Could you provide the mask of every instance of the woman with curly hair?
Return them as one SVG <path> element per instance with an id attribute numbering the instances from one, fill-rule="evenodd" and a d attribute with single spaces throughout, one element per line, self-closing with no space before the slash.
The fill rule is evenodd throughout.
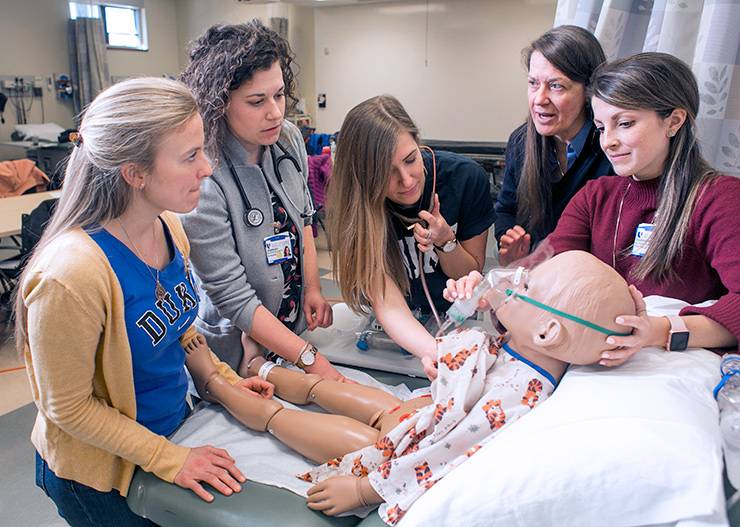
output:
<path id="1" fill-rule="evenodd" d="M 214 163 L 214 176 L 204 183 L 198 207 L 182 219 L 192 246 L 192 261 L 201 285 L 202 302 L 196 323 L 215 353 L 234 368 L 247 363 L 259 345 L 310 372 L 329 378 L 343 378 L 315 347 L 298 336 L 303 330 L 330 326 L 333 312 L 321 292 L 316 252 L 311 229 L 313 208 L 306 184 L 307 156 L 300 131 L 284 118 L 287 102 L 294 103 L 293 53 L 285 40 L 256 19 L 245 24 L 213 26 L 195 41 L 190 53 L 190 62 L 180 78 L 194 93 L 204 121 L 207 151 Z"/>

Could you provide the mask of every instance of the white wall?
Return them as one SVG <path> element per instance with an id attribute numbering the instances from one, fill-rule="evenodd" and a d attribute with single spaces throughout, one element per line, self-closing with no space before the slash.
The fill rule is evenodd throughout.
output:
<path id="1" fill-rule="evenodd" d="M 204 33 L 207 28 L 217 23 L 233 24 L 246 22 L 254 18 L 260 18 L 268 25 L 268 6 L 264 4 L 256 5 L 239 4 L 232 0 L 178 0 L 177 7 L 178 43 L 180 71 L 188 65 L 188 51 L 190 43 Z"/>
<path id="2" fill-rule="evenodd" d="M 179 71 L 179 58 L 178 35 L 176 11 L 178 2 L 174 0 L 145 0 L 144 5 L 147 24 L 149 51 L 111 49 L 107 51 L 111 75 L 116 77 L 143 76 L 177 75 Z"/>
<path id="3" fill-rule="evenodd" d="M 295 55 L 299 73 L 297 77 L 297 95 L 306 99 L 308 113 L 315 115 L 314 37 L 314 9 L 310 7 L 284 4 L 264 4 L 250 5 L 238 4 L 232 0 L 178 0 L 177 5 L 180 70 L 188 65 L 188 49 L 191 42 L 197 38 L 210 26 L 220 23 L 234 24 L 246 22 L 254 18 L 258 18 L 269 27 L 269 18 L 274 17 L 288 18 L 288 40 Z"/>
<path id="4" fill-rule="evenodd" d="M 521 64 L 520 51 L 532 40 L 552 26 L 556 4 L 556 0 L 429 0 L 428 39 L 426 1 L 417 0 L 378 4 L 317 8 L 314 13 L 316 41 L 316 92 L 327 94 L 327 107 L 315 114 L 318 131 L 325 132 L 338 130 L 347 111 L 354 105 L 371 96 L 387 93 L 397 96 L 420 127 L 423 137 L 433 139 L 490 141 L 505 141 L 510 133 L 526 116 L 526 74 Z"/>
<path id="5" fill-rule="evenodd" d="M 69 64 L 67 46 L 67 24 L 68 12 L 67 3 L 59 0 L 25 0 L 23 1 L 3 1 L 0 13 L 0 75 L 17 76 L 41 76 L 45 78 L 55 73 L 69 73 Z M 71 101 L 65 102 L 58 101 L 53 92 L 44 87 L 43 94 L 46 122 L 55 122 L 65 128 L 73 126 L 73 109 Z M 0 141 L 8 141 L 16 123 L 16 113 L 8 100 L 4 115 L 6 123 L 0 126 Z M 28 117 L 28 123 L 41 123 L 41 107 L 39 99 L 35 98 L 33 106 Z"/>
<path id="6" fill-rule="evenodd" d="M 64 0 L 13 0 L 1 2 L 0 20 L 0 75 L 39 76 L 46 78 L 55 73 L 70 73 L 67 40 L 68 3 Z M 144 0 L 144 6 L 148 24 L 149 51 L 117 50 L 108 50 L 109 67 L 112 77 L 124 77 L 146 75 L 176 74 L 179 70 L 176 14 L 177 0 Z M 53 92 L 44 87 L 43 92 L 46 122 L 54 122 L 66 129 L 74 126 L 72 101 L 58 101 Z M 7 141 L 16 123 L 15 112 L 9 102 L 4 115 L 6 123 L 0 127 L 0 141 Z M 36 98 L 28 118 L 29 123 L 41 123 L 41 102 Z"/>

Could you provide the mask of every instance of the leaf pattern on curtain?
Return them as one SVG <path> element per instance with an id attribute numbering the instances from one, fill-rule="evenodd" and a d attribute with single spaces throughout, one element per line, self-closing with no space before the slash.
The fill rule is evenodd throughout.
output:
<path id="1" fill-rule="evenodd" d="M 715 168 L 724 173 L 740 177 L 740 0 L 558 0 L 554 25 L 574 24 L 592 31 L 602 44 L 608 59 L 620 58 L 642 51 L 658 51 L 673 54 L 691 65 L 699 84 L 701 103 L 697 122 L 703 155 Z"/>
<path id="2" fill-rule="evenodd" d="M 107 57 L 107 51 L 103 23 L 100 18 L 78 18 L 69 21 L 68 31 L 71 77 L 73 85 L 73 90 L 75 113 L 79 115 L 82 110 L 102 91 L 111 85 L 111 81 Z"/>

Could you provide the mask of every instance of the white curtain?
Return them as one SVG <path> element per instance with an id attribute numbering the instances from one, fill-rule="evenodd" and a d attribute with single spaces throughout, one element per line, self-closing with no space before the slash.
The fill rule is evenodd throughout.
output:
<path id="1" fill-rule="evenodd" d="M 73 88 L 75 113 L 79 114 L 99 93 L 111 85 L 111 81 L 107 58 L 107 50 L 103 25 L 103 21 L 99 18 L 79 18 L 68 21 L 68 38 L 71 73 Z"/>
<path id="2" fill-rule="evenodd" d="M 701 100 L 698 124 L 703 156 L 722 173 L 740 176 L 740 0 L 558 0 L 554 25 L 574 24 L 592 31 L 602 44 L 609 60 L 644 51 L 658 51 L 673 54 L 691 66 L 698 80 Z"/>

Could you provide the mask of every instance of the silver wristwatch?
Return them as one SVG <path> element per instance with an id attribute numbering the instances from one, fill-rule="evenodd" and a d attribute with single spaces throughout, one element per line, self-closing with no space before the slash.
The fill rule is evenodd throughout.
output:
<path id="1" fill-rule="evenodd" d="M 294 364 L 298 367 L 304 370 L 308 367 L 312 366 L 316 360 L 316 356 L 318 352 L 317 348 L 311 343 L 307 343 L 301 350 Z"/>
<path id="2" fill-rule="evenodd" d="M 458 242 L 455 236 L 453 238 L 445 243 L 441 246 L 434 245 L 436 246 L 435 247 L 445 253 L 448 253 L 454 251 L 457 246 Z"/>

